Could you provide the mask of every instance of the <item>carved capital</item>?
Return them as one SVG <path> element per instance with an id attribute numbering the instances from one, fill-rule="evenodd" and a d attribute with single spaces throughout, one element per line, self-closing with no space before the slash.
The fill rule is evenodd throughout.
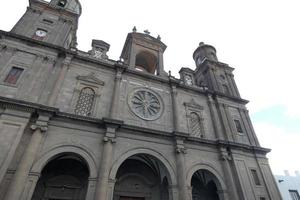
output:
<path id="1" fill-rule="evenodd" d="M 223 151 L 221 151 L 221 154 L 220 159 L 224 161 L 231 161 L 232 159 L 231 154 L 230 156 L 229 152 Z"/>
<path id="2" fill-rule="evenodd" d="M 30 126 L 31 130 L 35 131 L 39 129 L 41 129 L 39 130 L 43 133 L 47 132 L 48 128 L 48 126 L 46 125 L 33 124 Z"/>
<path id="3" fill-rule="evenodd" d="M 109 137 L 105 136 L 103 139 L 104 144 L 105 143 L 108 143 L 109 142 L 113 144 L 116 143 L 116 138 Z"/>
<path id="4" fill-rule="evenodd" d="M 187 150 L 183 147 L 176 147 L 176 152 L 177 154 L 184 153 L 182 154 L 187 154 Z"/>

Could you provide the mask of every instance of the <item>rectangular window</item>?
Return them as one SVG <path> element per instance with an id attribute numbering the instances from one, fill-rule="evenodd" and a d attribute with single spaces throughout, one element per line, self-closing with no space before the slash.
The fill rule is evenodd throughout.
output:
<path id="1" fill-rule="evenodd" d="M 16 84 L 21 75 L 24 70 L 23 68 L 16 67 L 12 67 L 5 79 L 4 82 L 7 83 L 12 84 Z"/>
<path id="2" fill-rule="evenodd" d="M 234 121 L 236 128 L 237 132 L 242 133 L 243 133 L 242 127 L 240 121 L 236 119 Z"/>
<path id="3" fill-rule="evenodd" d="M 252 176 L 255 184 L 257 185 L 261 185 L 260 182 L 258 175 L 256 170 L 252 169 L 251 170 Z"/>
<path id="4" fill-rule="evenodd" d="M 293 200 L 300 200 L 299 194 L 297 190 L 289 190 L 290 195 L 292 199 Z"/>
<path id="5" fill-rule="evenodd" d="M 54 22 L 48 19 L 43 19 L 43 23 L 44 22 L 48 24 L 53 24 Z"/>
<path id="6" fill-rule="evenodd" d="M 266 200 L 266 198 L 264 197 L 260 197 L 260 200 Z"/>

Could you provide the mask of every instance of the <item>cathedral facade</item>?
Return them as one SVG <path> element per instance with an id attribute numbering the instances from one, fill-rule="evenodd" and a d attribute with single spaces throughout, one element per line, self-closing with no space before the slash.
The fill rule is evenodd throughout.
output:
<path id="1" fill-rule="evenodd" d="M 248 101 L 241 98 L 233 76 L 233 68 L 226 64 L 218 61 L 214 47 L 203 43 L 199 44 L 193 55 L 197 69 L 181 68 L 179 79 L 164 71 L 163 54 L 166 48 L 160 37 L 152 37 L 148 32 L 140 33 L 134 28 L 127 36 L 121 55 L 121 59 L 116 61 L 108 58 L 109 44 L 101 40 L 92 40 L 92 49 L 88 52 L 81 51 L 76 48 L 76 33 L 81 12 L 81 6 L 78 0 L 29 0 L 29 5 L 25 13 L 10 32 L 0 31 L 0 200 L 246 200 L 281 200 L 275 180 L 270 169 L 266 155 L 271 150 L 261 147 L 252 126 L 246 106 Z"/>

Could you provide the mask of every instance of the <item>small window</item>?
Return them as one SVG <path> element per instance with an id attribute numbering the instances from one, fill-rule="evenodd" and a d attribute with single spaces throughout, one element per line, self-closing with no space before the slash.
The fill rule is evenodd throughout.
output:
<path id="1" fill-rule="evenodd" d="M 264 197 L 260 197 L 260 200 L 266 200 L 266 198 Z"/>
<path id="2" fill-rule="evenodd" d="M 59 0 L 57 5 L 61 7 L 65 7 L 67 3 L 67 0 Z"/>
<path id="3" fill-rule="evenodd" d="M 230 95 L 229 89 L 227 85 L 225 84 L 222 85 L 224 94 Z"/>
<path id="4" fill-rule="evenodd" d="M 54 22 L 48 19 L 43 19 L 43 23 L 44 22 L 48 24 L 53 24 Z"/>
<path id="5" fill-rule="evenodd" d="M 234 121 L 236 128 L 237 132 L 239 133 L 243 133 L 242 127 L 240 121 L 236 119 Z"/>
<path id="6" fill-rule="evenodd" d="M 299 194 L 297 190 L 289 190 L 290 195 L 292 199 L 293 200 L 300 200 L 300 198 Z"/>
<path id="7" fill-rule="evenodd" d="M 257 171 L 253 169 L 251 169 L 252 176 L 254 181 L 255 185 L 261 185 L 260 182 Z"/>
<path id="8" fill-rule="evenodd" d="M 16 67 L 12 67 L 5 79 L 4 82 L 7 83 L 12 84 L 16 84 L 19 79 L 21 75 L 24 70 L 23 68 Z"/>

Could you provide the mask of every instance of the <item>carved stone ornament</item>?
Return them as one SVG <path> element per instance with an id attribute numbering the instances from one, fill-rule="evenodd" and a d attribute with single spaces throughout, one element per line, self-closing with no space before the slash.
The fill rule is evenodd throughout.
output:
<path id="1" fill-rule="evenodd" d="M 128 103 L 131 110 L 136 116 L 145 120 L 154 120 L 158 119 L 161 115 L 163 110 L 163 106 L 161 98 L 156 94 L 150 90 L 148 89 L 138 89 L 134 91 L 128 96 Z"/>
<path id="2" fill-rule="evenodd" d="M 91 72 L 91 73 L 85 76 L 79 76 L 75 77 L 78 79 L 76 80 L 79 80 L 92 83 L 99 85 L 103 85 L 102 86 L 106 84 L 101 80 L 97 78 L 93 72 Z"/>

